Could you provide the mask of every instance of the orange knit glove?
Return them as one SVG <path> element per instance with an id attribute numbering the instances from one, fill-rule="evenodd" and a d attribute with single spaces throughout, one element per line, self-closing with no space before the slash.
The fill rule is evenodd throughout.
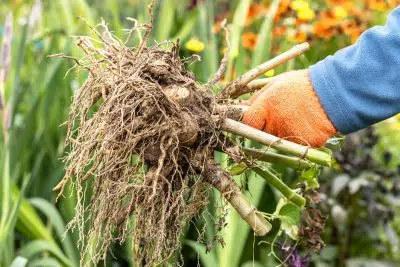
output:
<path id="1" fill-rule="evenodd" d="M 327 116 L 316 94 L 310 81 L 308 70 L 301 70 L 284 73 L 278 76 L 274 79 L 262 89 L 253 95 L 245 104 L 251 105 L 249 110 L 245 112 L 242 121 L 250 126 L 288 140 L 313 147 L 319 147 L 325 144 L 328 139 L 334 135 L 337 131 Z"/>

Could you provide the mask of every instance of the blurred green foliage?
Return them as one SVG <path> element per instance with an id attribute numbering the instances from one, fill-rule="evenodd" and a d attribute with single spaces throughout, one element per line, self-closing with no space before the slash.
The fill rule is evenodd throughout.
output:
<path id="1" fill-rule="evenodd" d="M 0 219 L 0 266 L 79 266 L 79 254 L 76 231 L 66 231 L 66 225 L 74 215 L 76 200 L 71 187 L 57 203 L 52 189 L 63 176 L 63 164 L 65 129 L 62 124 L 67 118 L 69 105 L 74 92 L 86 78 L 81 74 L 71 73 L 65 75 L 74 63 L 57 58 L 48 58 L 50 54 L 62 53 L 79 57 L 81 52 L 74 46 L 73 36 L 88 34 L 89 29 L 80 17 L 84 18 L 92 25 L 104 18 L 116 36 L 122 37 L 131 24 L 125 17 L 132 17 L 143 23 L 148 20 L 147 1 L 139 0 L 56 0 L 31 1 L 7 0 L 0 3 L 0 41 L 5 38 L 4 20 L 10 11 L 13 15 L 13 36 L 11 44 L 11 66 L 0 66 L 9 70 L 4 86 L 6 108 L 1 111 L 3 130 L 1 134 L 0 153 L 1 214 Z M 158 41 L 179 39 L 182 44 L 195 37 L 204 44 L 204 50 L 200 53 L 202 61 L 190 66 L 200 81 L 206 81 L 218 68 L 224 46 L 223 38 L 210 30 L 223 12 L 231 23 L 231 51 L 226 81 L 271 57 L 273 14 L 280 0 L 270 1 L 272 13 L 267 13 L 247 26 L 246 19 L 253 0 L 200 1 L 160 0 L 156 4 L 155 22 L 152 40 Z M 219 246 L 207 253 L 205 245 L 195 242 L 196 232 L 192 226 L 188 228 L 182 247 L 186 266 L 190 266 L 200 262 L 202 266 L 276 266 L 278 262 L 271 253 L 270 244 L 275 234 L 265 238 L 255 238 L 237 214 L 227 209 L 227 226 L 221 234 L 225 242 L 225 246 Z M 319 256 L 313 255 L 314 266 L 336 266 L 353 257 L 374 258 L 383 262 L 378 266 L 392 266 L 383 261 L 400 263 L 398 241 L 400 218 L 397 211 L 389 224 L 378 223 L 368 231 L 376 237 L 357 243 L 366 236 L 353 235 L 354 224 L 342 223 L 343 229 L 336 229 L 334 222 L 330 222 L 326 231 L 327 246 Z M 246 184 L 248 197 L 264 212 L 274 213 L 278 195 L 263 180 L 250 173 L 236 177 L 239 183 Z M 371 153 L 380 161 L 387 150 L 393 156 L 387 168 L 396 169 L 400 161 L 398 157 L 398 128 L 394 130 L 397 121 L 384 123 L 377 129 L 382 138 Z M 303 68 L 345 44 L 342 39 L 339 46 L 334 39 L 292 62 L 277 69 L 276 73 L 296 68 Z M 105 264 L 109 266 L 132 266 L 130 246 L 129 244 L 115 245 L 112 249 L 113 254 Z M 369 218 L 360 215 L 354 210 L 357 197 L 342 196 L 340 206 L 348 216 L 354 216 L 361 224 Z M 260 35 L 258 46 L 253 50 L 245 49 L 241 42 L 242 33 L 250 27 Z M 276 167 L 286 181 L 291 182 L 298 174 L 291 170 Z M 203 218 L 207 221 L 215 213 L 214 204 L 222 200 L 216 194 L 210 201 L 210 209 Z M 275 53 L 286 50 L 291 44 L 284 38 Z M 322 188 L 328 188 L 330 174 L 321 180 Z M 187 57 L 193 53 L 182 46 L 182 56 Z M 375 248 L 366 250 L 369 242 L 378 242 Z M 216 155 L 220 162 L 226 165 L 226 157 Z M 358 266 L 356 260 L 351 260 L 348 266 Z M 210 239 L 215 229 L 211 228 L 207 230 Z M 356 248 L 361 244 L 365 247 L 363 252 Z M 347 243 L 341 240 L 342 235 L 346 237 Z"/>

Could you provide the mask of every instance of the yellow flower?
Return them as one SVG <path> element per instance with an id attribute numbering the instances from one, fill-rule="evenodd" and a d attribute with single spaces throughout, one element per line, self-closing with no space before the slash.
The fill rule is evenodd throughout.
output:
<path id="1" fill-rule="evenodd" d="M 400 114 L 398 114 L 395 116 L 399 121 L 400 119 Z"/>
<path id="2" fill-rule="evenodd" d="M 188 50 L 194 52 L 199 53 L 203 51 L 206 45 L 197 38 L 191 38 L 190 40 L 186 42 L 185 47 Z"/>
<path id="3" fill-rule="evenodd" d="M 307 21 L 311 20 L 315 18 L 315 12 L 310 8 L 305 8 L 307 9 L 302 9 L 298 11 L 297 12 L 297 16 L 300 20 L 304 20 Z"/>
<path id="4" fill-rule="evenodd" d="M 338 19 L 343 19 L 347 17 L 348 16 L 348 12 L 347 11 L 344 7 L 340 6 L 338 6 L 333 9 L 333 16 Z"/>
<path id="5" fill-rule="evenodd" d="M 269 77 L 271 77 L 275 75 L 275 69 L 272 69 L 264 73 L 264 76 Z"/>
<path id="6" fill-rule="evenodd" d="M 298 12 L 306 9 L 310 9 L 309 3 L 307 1 L 301 0 L 295 0 L 290 4 L 292 5 L 290 5 L 293 10 L 298 11 Z"/>

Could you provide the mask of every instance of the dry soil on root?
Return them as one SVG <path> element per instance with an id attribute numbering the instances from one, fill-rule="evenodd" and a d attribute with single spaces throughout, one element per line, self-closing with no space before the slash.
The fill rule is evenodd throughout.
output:
<path id="1" fill-rule="evenodd" d="M 207 197 L 211 186 L 202 179 L 200 174 L 204 163 L 211 157 L 219 136 L 218 123 L 214 118 L 214 98 L 208 89 L 198 83 L 178 55 L 179 44 L 167 44 L 148 47 L 130 48 L 106 32 L 96 43 L 90 38 L 81 38 L 78 44 L 85 53 L 85 58 L 77 62 L 79 67 L 88 70 L 89 75 L 86 81 L 76 93 L 71 107 L 68 128 L 67 143 L 70 153 L 65 157 L 66 175 L 57 188 L 63 190 L 67 182 L 71 182 L 78 195 L 77 214 L 69 226 L 79 230 L 81 244 L 85 254 L 89 249 L 95 252 L 91 259 L 97 263 L 105 258 L 111 242 L 124 242 L 127 237 L 133 237 L 135 260 L 138 265 L 149 265 L 162 264 L 176 252 L 180 245 L 180 235 L 188 220 L 199 213 L 207 203 Z M 90 199 L 85 199 L 88 186 L 93 193 Z M 83 227 L 88 223 L 88 231 Z"/>

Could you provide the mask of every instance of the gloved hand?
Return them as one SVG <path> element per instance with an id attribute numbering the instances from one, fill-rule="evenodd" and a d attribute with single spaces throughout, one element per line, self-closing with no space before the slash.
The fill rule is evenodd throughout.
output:
<path id="1" fill-rule="evenodd" d="M 254 94 L 249 100 L 244 103 L 250 106 L 249 110 L 245 112 L 242 121 L 246 124 L 255 128 L 294 142 L 313 147 L 319 147 L 325 144 L 328 139 L 334 135 L 337 131 L 332 123 L 327 116 L 316 94 L 310 81 L 308 69 L 288 72 L 276 77 L 262 89 Z"/>

